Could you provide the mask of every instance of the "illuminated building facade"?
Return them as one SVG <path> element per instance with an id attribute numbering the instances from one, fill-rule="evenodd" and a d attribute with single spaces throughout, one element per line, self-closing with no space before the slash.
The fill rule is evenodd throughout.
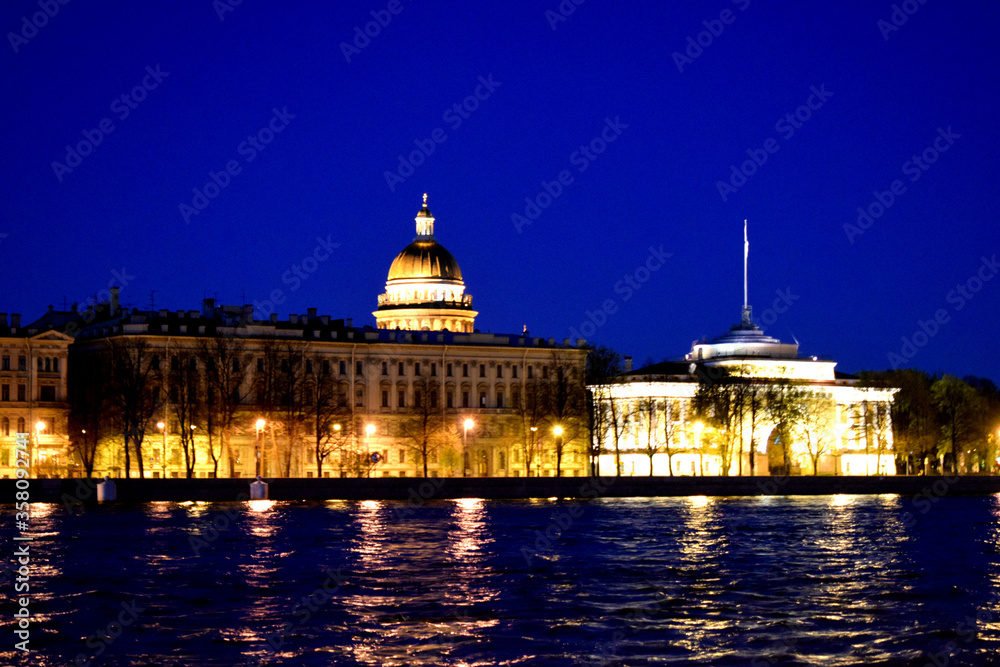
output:
<path id="1" fill-rule="evenodd" d="M 69 407 L 67 401 L 67 356 L 72 337 L 56 331 L 39 331 L 31 327 L 21 327 L 20 315 L 0 313 L 0 477 L 11 478 L 16 476 L 17 464 L 15 441 L 17 433 L 28 433 L 28 453 L 33 477 L 50 477 L 65 474 L 67 467 L 68 423 Z"/>
<path id="2" fill-rule="evenodd" d="M 375 314 L 377 328 L 309 312 L 257 321 L 252 306 L 222 306 L 207 298 L 201 310 L 184 311 L 119 309 L 114 289 L 108 315 L 82 327 L 71 350 L 71 381 L 82 384 L 103 374 L 93 365 L 110 353 L 138 352 L 155 403 L 146 422 L 141 454 L 146 477 L 186 477 L 189 463 L 184 451 L 194 452 L 193 476 L 254 476 L 258 470 L 266 477 L 423 476 L 425 458 L 428 476 L 580 476 L 589 471 L 584 375 L 587 350 L 578 343 L 521 335 L 480 333 L 473 328 L 475 316 L 456 259 L 434 240 L 433 219 L 425 201 L 417 216 L 417 237 L 392 263 L 386 288 Z M 125 467 L 121 436 L 106 424 L 93 473 L 123 476 Z M 210 390 L 211 378 L 221 376 L 223 367 L 235 382 L 224 393 L 235 397 L 235 416 L 224 430 L 217 390 Z M 317 469 L 316 434 L 325 435 L 322 472 Z M 137 477 L 138 469 L 133 451 L 129 474 Z M 222 441 L 223 429 L 230 444 L 227 450 Z"/>
<path id="3" fill-rule="evenodd" d="M 599 417 L 602 454 L 599 459 L 600 474 L 643 475 L 672 475 L 722 475 L 819 474 L 864 475 L 895 474 L 890 407 L 896 390 L 860 387 L 855 377 L 835 372 L 836 361 L 798 357 L 798 343 L 786 343 L 766 335 L 752 323 L 749 307 L 744 306 L 742 322 L 713 341 L 696 343 L 683 360 L 664 362 L 625 373 L 612 382 L 590 387 Z M 731 391 L 711 409 L 730 414 L 695 414 L 699 387 L 734 379 L 722 392 Z"/>

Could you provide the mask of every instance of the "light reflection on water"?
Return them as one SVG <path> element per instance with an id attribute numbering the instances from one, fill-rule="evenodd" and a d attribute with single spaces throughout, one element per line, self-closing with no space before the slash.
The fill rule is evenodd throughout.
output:
<path id="1" fill-rule="evenodd" d="M 32 505 L 32 600 L 38 649 L 30 664 L 66 664 L 84 650 L 87 636 L 114 619 L 124 601 L 139 600 L 146 610 L 102 653 L 100 664 L 227 665 L 255 658 L 266 664 L 459 665 L 630 665 L 657 662 L 722 665 L 773 664 L 934 664 L 929 656 L 947 656 L 949 665 L 988 664 L 1000 640 L 1000 498 L 940 498 L 924 513 L 903 497 L 838 495 L 812 498 L 710 498 L 494 501 L 475 499 L 429 501 L 415 508 L 399 502 L 325 502 L 165 503 L 93 507 L 69 515 L 60 505 Z M 210 524 L 217 532 L 196 551 L 190 541 Z M 0 664 L 29 664 L 8 647 L 2 647 Z M 339 584 L 322 593 L 329 572 L 337 572 Z"/>

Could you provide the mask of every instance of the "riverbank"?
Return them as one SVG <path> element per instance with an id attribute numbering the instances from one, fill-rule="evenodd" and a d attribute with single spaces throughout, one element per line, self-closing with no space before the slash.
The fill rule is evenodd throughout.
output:
<path id="1" fill-rule="evenodd" d="M 985 495 L 1000 493 L 1000 476 L 968 476 L 810 477 L 623 477 L 563 478 L 378 478 L 374 479 L 308 478 L 269 479 L 269 498 L 275 500 L 418 500 L 464 498 L 502 499 L 700 496 L 820 495 L 843 494 L 896 494 L 906 496 Z M 223 501 L 242 500 L 248 497 L 251 479 L 116 479 L 117 502 L 184 501 Z M 30 479 L 28 490 L 30 501 L 69 504 L 96 502 L 96 479 Z M 0 483 L 0 504 L 11 504 L 16 499 L 16 479 L 2 479 Z"/>

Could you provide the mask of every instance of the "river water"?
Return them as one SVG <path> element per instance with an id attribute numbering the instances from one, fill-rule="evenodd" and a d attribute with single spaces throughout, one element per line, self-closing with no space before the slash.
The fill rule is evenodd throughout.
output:
<path id="1" fill-rule="evenodd" d="M 30 654 L 14 650 L 11 571 L 5 572 L 4 643 L 0 648 L 0 664 L 79 665 L 569 665 L 1000 665 L 1000 497 L 907 499 L 896 496 L 823 496 L 819 497 L 683 498 L 512 501 L 342 502 L 155 503 L 66 509 L 60 505 L 32 504 Z M 11 525 L 2 530 L 6 545 L 14 545 Z"/>

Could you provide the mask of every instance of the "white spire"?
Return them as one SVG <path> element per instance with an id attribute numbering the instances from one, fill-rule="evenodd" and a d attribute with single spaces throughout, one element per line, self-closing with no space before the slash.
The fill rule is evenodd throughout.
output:
<path id="1" fill-rule="evenodd" d="M 748 256 L 749 250 L 749 246 L 747 234 L 747 221 L 745 218 L 744 223 L 744 293 L 743 306 L 745 310 L 748 304 L 747 270 Z"/>
<path id="2" fill-rule="evenodd" d="M 748 270 L 748 262 L 749 246 L 747 232 L 747 221 L 745 218 L 744 223 L 744 269 L 743 302 L 741 322 L 741 326 L 745 328 L 753 328 L 752 315 L 752 310 L 748 303 L 748 282 L 747 278 Z"/>

